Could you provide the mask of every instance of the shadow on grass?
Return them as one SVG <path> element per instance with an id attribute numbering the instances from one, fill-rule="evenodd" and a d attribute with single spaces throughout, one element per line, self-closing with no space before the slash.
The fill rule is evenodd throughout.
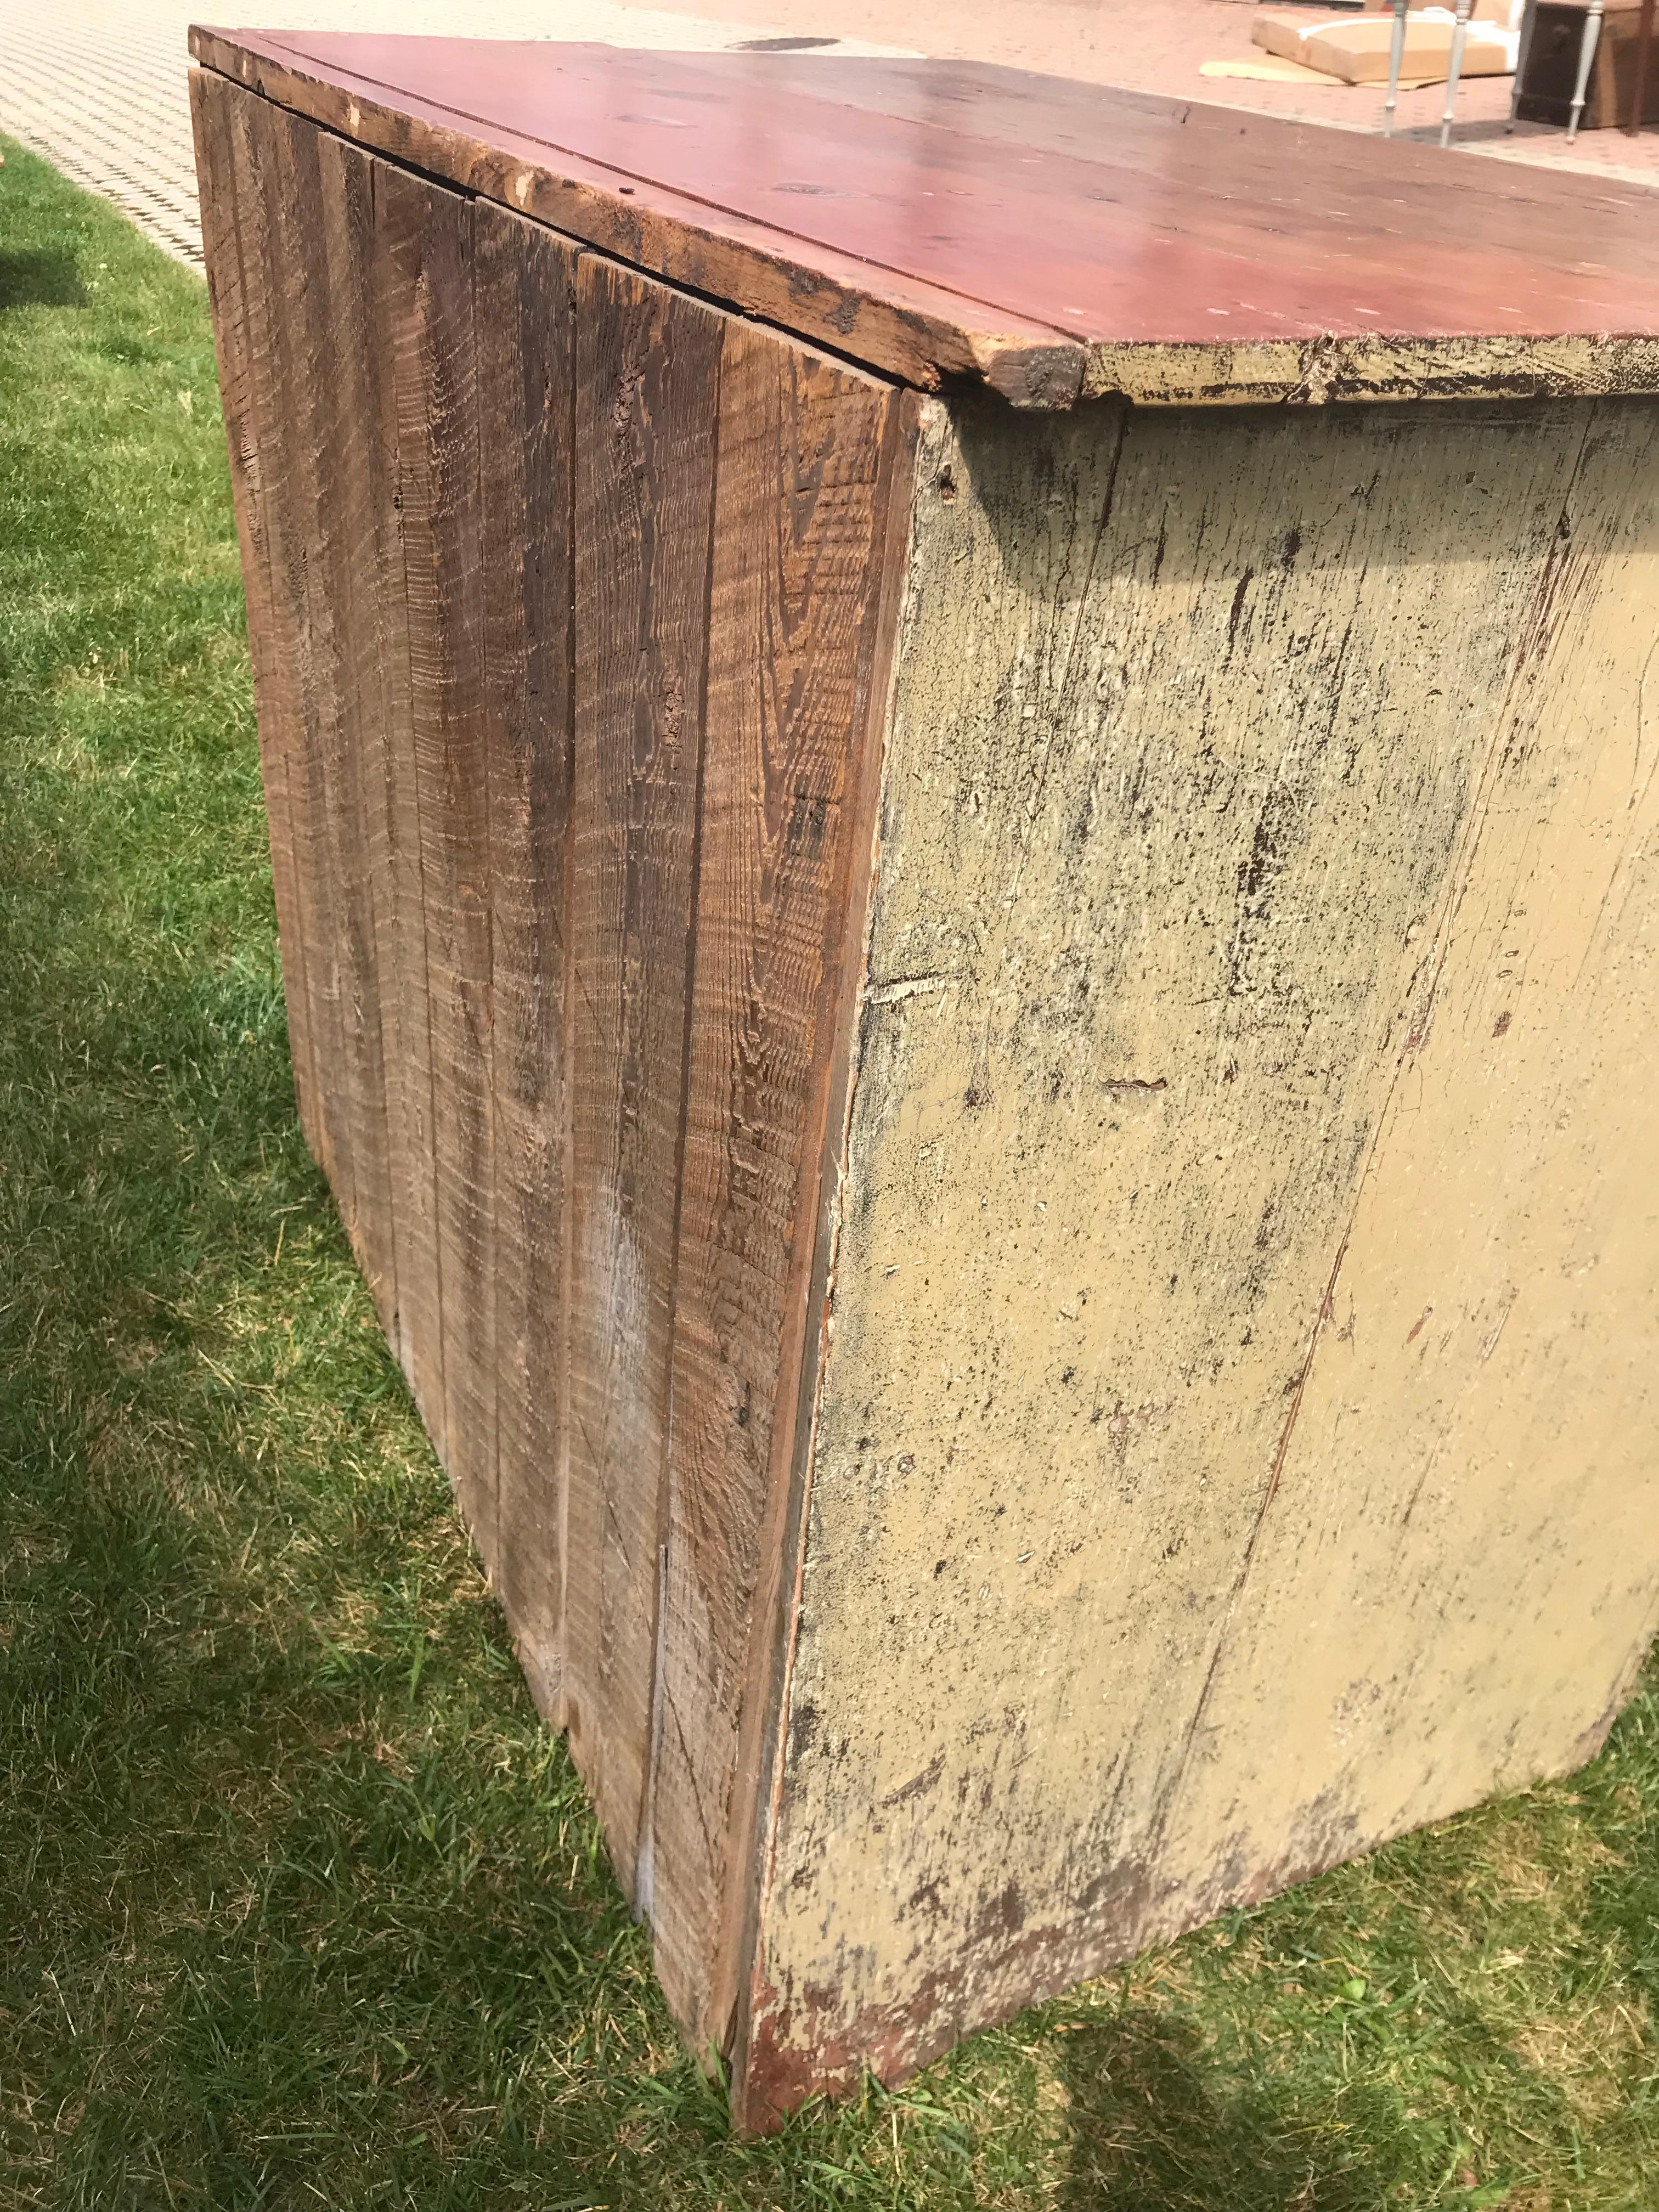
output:
<path id="1" fill-rule="evenodd" d="M 96 980 L 68 929 L 70 958 L 14 942 L 0 1075 L 8 1136 L 8 1342 L 0 1355 L 0 1582 L 6 1945 L 0 1980 L 10 2059 L 60 2118 L 52 2170 L 89 2203 L 142 2203 L 165 2185 L 215 2203 L 283 2202 L 301 2173 L 360 2191 L 368 2136 L 384 2168 L 444 2203 L 471 2133 L 513 2134 L 515 2075 L 586 2054 L 596 2091 L 574 2133 L 612 2134 L 606 2091 L 657 2057 L 645 1948 L 614 1890 L 562 1749 L 541 1734 L 311 1166 L 296 1143 L 275 979 L 253 970 L 181 977 L 111 960 Z"/>
<path id="2" fill-rule="evenodd" d="M 1079 2027 L 1065 2038 L 1061 2072 L 1069 2094 L 1070 2171 L 1054 2201 L 1067 2212 L 1370 2212 L 1386 2200 L 1399 2168 L 1382 2170 L 1360 2153 L 1320 2140 L 1267 2094 L 1224 2084 L 1195 2022 L 1176 2014 L 1141 2010 Z"/>
<path id="3" fill-rule="evenodd" d="M 0 310 L 23 306 L 77 307 L 86 305 L 87 295 L 81 277 L 77 254 L 70 249 L 47 248 L 15 251 L 0 249 Z"/>

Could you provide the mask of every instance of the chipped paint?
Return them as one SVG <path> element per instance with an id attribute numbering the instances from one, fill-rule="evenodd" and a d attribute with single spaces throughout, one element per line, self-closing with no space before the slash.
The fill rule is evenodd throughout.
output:
<path id="1" fill-rule="evenodd" d="M 1206 343 L 1102 343 L 1090 346 L 1079 386 L 1083 398 L 1119 396 L 1143 405 L 1249 404 L 1323 405 L 1334 403 L 1459 398 L 1531 399 L 1574 396 L 1646 395 L 1659 392 L 1659 338 L 1584 334 L 1395 337 L 1368 333 L 1307 339 Z"/>
<path id="2" fill-rule="evenodd" d="M 1656 1130 L 1642 1012 L 1659 990 L 1655 774 L 1638 709 L 1656 593 L 1656 409 L 1570 404 L 1188 416 L 1088 406 L 1063 420 L 932 407 L 922 455 L 811 1485 L 782 1799 L 763 1918 L 744 2098 L 753 2120 L 871 2067 L 893 2079 L 969 2029 L 1232 1902 L 1259 1899 L 1393 1832 L 1587 1755 L 1651 1620 L 1653 1484 L 1637 1413 L 1656 1346 Z"/>

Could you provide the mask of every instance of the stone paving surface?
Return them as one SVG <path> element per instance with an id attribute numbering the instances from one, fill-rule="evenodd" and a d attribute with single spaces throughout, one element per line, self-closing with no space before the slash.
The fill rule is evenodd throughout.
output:
<path id="1" fill-rule="evenodd" d="M 558 38 L 674 50 L 719 51 L 779 29 L 760 19 L 724 21 L 609 0 L 471 0 L 464 10 L 441 0 L 254 0 L 230 12 L 185 0 L 0 0 L 0 128 L 50 159 L 70 177 L 112 200 L 170 252 L 199 268 L 203 258 L 187 86 L 187 29 L 191 21 L 279 21 L 285 27 L 468 34 L 506 38 Z M 834 43 L 836 52 L 914 52 L 910 46 L 851 38 Z"/>
<path id="2" fill-rule="evenodd" d="M 714 0 L 722 16 L 794 31 L 895 40 L 933 55 L 971 58 L 1365 131 L 1380 131 L 1383 121 L 1384 88 L 1310 82 L 1291 83 L 1204 77 L 1204 61 L 1262 59 L 1249 40 L 1255 0 Z M 1512 79 L 1466 80 L 1458 91 L 1453 149 L 1567 168 L 1646 184 L 1659 184 L 1659 124 L 1635 139 L 1619 131 L 1583 131 L 1571 149 L 1561 129 L 1525 125 L 1506 132 Z M 1437 142 L 1445 88 L 1433 84 L 1399 95 L 1398 135 L 1430 143 Z M 657 0 L 664 9 L 689 11 L 693 0 Z"/>
<path id="3" fill-rule="evenodd" d="M 1382 127 L 1382 88 L 1204 77 L 1203 61 L 1250 58 L 1249 0 L 655 0 L 651 7 L 614 0 L 254 0 L 251 13 L 297 28 L 466 32 L 476 36 L 571 38 L 669 49 L 725 50 L 760 36 L 833 39 L 836 52 L 916 52 L 989 61 L 1366 131 Z M 186 93 L 186 26 L 212 9 L 185 0 L 0 0 L 0 127 L 45 154 L 73 178 L 112 198 L 173 253 L 200 264 L 199 223 Z M 1527 125 L 1508 134 L 1509 78 L 1468 82 L 1459 91 L 1455 152 L 1518 160 L 1649 185 L 1659 183 L 1659 127 L 1634 140 L 1620 131 L 1584 131 L 1571 149 L 1561 131 Z M 1400 95 L 1401 135 L 1431 141 L 1437 137 L 1444 88 L 1433 85 Z"/>

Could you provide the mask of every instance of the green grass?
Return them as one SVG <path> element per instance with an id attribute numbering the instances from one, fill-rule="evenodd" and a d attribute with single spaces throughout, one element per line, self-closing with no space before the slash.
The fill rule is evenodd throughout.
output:
<path id="1" fill-rule="evenodd" d="M 264 840 L 240 595 L 204 291 L 108 211 L 9 145 L 0 182 L 0 2203 L 7 2207 L 517 2207 L 1089 2208 L 1097 2212 L 1358 2212 L 1398 2204 L 1570 2212 L 1659 2206 L 1659 1716 L 1650 1691 L 1627 1712 L 1606 1756 L 1571 1784 L 1485 1808 L 1194 1936 L 974 2041 L 903 2092 L 804 2115 L 774 2142 L 742 2142 L 678 2046 L 561 1746 L 543 1734 L 294 1121 Z"/>

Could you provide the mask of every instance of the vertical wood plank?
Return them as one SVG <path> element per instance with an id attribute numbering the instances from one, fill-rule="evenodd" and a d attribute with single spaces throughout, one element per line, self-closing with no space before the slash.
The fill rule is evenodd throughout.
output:
<path id="1" fill-rule="evenodd" d="M 424 1130 L 431 1163 L 433 1276 L 419 1291 L 416 1399 L 486 1559 L 494 1555 L 493 1279 L 489 1261 L 491 1158 L 488 778 L 483 733 L 482 543 L 469 204 L 398 172 L 386 172 L 383 212 L 391 265 L 392 357 L 410 679 L 410 747 L 398 769 L 399 846 L 411 842 L 422 910 L 428 1031 Z M 425 1164 L 416 1153 L 410 1181 Z"/>
<path id="2" fill-rule="evenodd" d="M 372 368 L 364 238 L 368 157 L 278 109 L 267 120 L 276 154 L 278 234 L 283 258 L 290 372 L 291 495 L 303 546 L 310 680 L 323 814 L 318 849 L 335 938 L 327 951 L 337 1032 L 338 1057 L 325 1073 L 325 1114 L 347 1132 L 349 1187 L 335 1191 L 354 1249 L 385 1325 L 395 1325 L 396 1280 L 380 1001 L 377 872 L 370 862 L 368 794 L 377 779 L 372 753 L 380 717 L 380 652 L 375 583 L 375 517 L 370 455 L 378 395 Z M 353 224 L 347 179 L 355 183 L 358 221 Z"/>
<path id="3" fill-rule="evenodd" d="M 242 568 L 291 1060 L 299 1115 L 313 1152 L 318 1150 L 316 1090 L 304 955 L 305 934 L 294 845 L 290 770 L 299 737 L 297 705 L 293 693 L 291 650 L 274 586 L 273 517 L 264 471 L 276 432 L 268 415 L 270 364 L 259 353 L 268 341 L 264 264 L 240 205 L 240 163 L 232 129 L 232 110 L 246 95 L 211 72 L 197 70 L 190 76 L 206 266 Z"/>
<path id="4" fill-rule="evenodd" d="M 488 770 L 490 800 L 497 1417 L 496 1588 L 539 1705 L 556 1713 L 560 1675 L 563 1361 L 566 905 L 568 867 L 572 621 L 571 514 L 575 252 L 548 231 L 479 202 L 474 217 L 478 414 L 481 426 Z"/>
<path id="5" fill-rule="evenodd" d="M 851 828 L 867 715 L 894 395 L 890 388 L 734 319 L 726 325 L 721 365 L 694 988 L 677 1265 L 665 1588 L 647 1837 L 654 1869 L 656 1966 L 672 2004 L 702 2040 L 724 2027 L 704 2009 L 712 1992 L 733 1985 L 719 1970 L 723 1902 L 746 1846 L 753 1796 L 735 1788 L 740 1722 L 763 1665 L 751 1647 L 769 1495 L 787 1478 L 793 1440 L 792 1377 L 800 1359 L 833 1012 L 829 1002 L 848 906 Z"/>
<path id="6" fill-rule="evenodd" d="M 387 1089 L 389 1176 L 397 1241 L 398 1307 L 394 1348 L 428 1432 L 441 1449 L 442 1376 L 429 1010 L 407 576 L 404 415 L 421 420 L 418 313 L 420 194 L 398 173 L 377 161 L 370 173 L 374 220 L 372 348 L 377 397 L 377 438 L 371 454 L 377 506 L 378 592 L 381 634 L 380 799 L 377 814 L 385 843 L 389 959 L 382 969 L 387 993 L 382 1017 L 392 1059 Z"/>
<path id="7" fill-rule="evenodd" d="M 636 1848 L 644 1793 L 659 1576 L 659 1488 L 668 1431 L 674 1237 L 695 877 L 695 822 L 702 734 L 720 319 L 711 309 L 586 257 L 577 275 L 575 781 L 574 806 L 570 1377 L 564 1717 L 623 1885 L 650 1911 L 650 1866 L 636 1886 Z"/>
<path id="8" fill-rule="evenodd" d="M 495 1419 L 490 873 L 491 805 L 484 665 L 484 570 L 476 337 L 472 292 L 472 205 L 432 191 L 422 267 L 428 403 L 425 447 L 428 540 L 409 570 L 411 636 L 416 641 L 416 738 L 421 751 L 422 852 L 431 1012 L 447 1466 L 485 1562 L 495 1566 Z"/>
<path id="9" fill-rule="evenodd" d="M 306 970 L 313 1030 L 319 1161 L 348 1231 L 356 1218 L 354 1131 L 343 986 L 343 900 L 333 847 L 334 796 L 330 788 L 330 766 L 340 750 L 333 611 L 316 546 L 319 473 L 314 415 L 315 378 L 309 343 L 313 289 L 320 281 L 319 244 L 307 222 L 294 167 L 296 148 L 290 118 L 265 102 L 252 102 L 237 111 L 238 138 L 246 144 L 247 193 L 238 210 L 247 210 L 265 264 L 273 407 L 270 452 L 281 455 L 280 480 L 267 473 L 274 508 L 283 518 L 280 536 L 274 536 L 276 592 L 289 611 L 293 673 L 302 738 L 291 764 L 289 786 L 306 939 Z"/>
<path id="10" fill-rule="evenodd" d="M 274 794 L 273 835 L 286 865 L 277 872 L 291 884 L 290 941 L 300 949 L 292 967 L 303 985 L 304 1011 L 295 1059 L 297 1101 L 307 1145 L 338 1196 L 341 1169 L 336 1115 L 330 1110 L 328 1073 L 338 1054 L 338 1028 L 331 978 L 331 911 L 319 848 L 321 803 L 308 653 L 303 549 L 292 490 L 296 438 L 289 368 L 282 337 L 285 317 L 276 205 L 275 150 L 266 103 L 232 92 L 225 118 L 234 223 L 241 255 L 242 301 L 248 337 L 247 393 L 249 514 L 263 526 L 263 605 L 249 611 L 267 638 L 262 665 L 270 707 L 262 755 Z"/>
<path id="11" fill-rule="evenodd" d="M 325 134 L 318 134 L 322 239 L 329 279 L 330 330 L 335 337 L 329 372 L 337 392 L 338 434 L 333 476 L 340 515 L 333 537 L 340 603 L 349 611 L 347 656 L 342 667 L 349 744 L 348 774 L 356 806 L 374 959 L 374 1031 L 380 1051 L 381 1129 L 372 1170 L 385 1206 L 388 1298 L 376 1292 L 393 1352 L 408 1370 L 401 1265 L 422 1252 L 418 1218 L 412 1218 L 408 1164 L 410 1109 L 405 1095 L 426 1034 L 423 950 L 411 978 L 410 930 L 401 927 L 394 763 L 409 745 L 409 680 L 403 557 L 395 493 L 395 435 L 390 356 L 384 329 L 389 268 L 376 205 L 387 173 L 385 164 Z"/>
<path id="12" fill-rule="evenodd" d="M 495 1416 L 490 962 L 490 805 L 484 674 L 484 574 L 472 264 L 472 204 L 425 187 L 419 295 L 424 421 L 416 427 L 400 412 L 399 441 L 412 428 L 407 481 L 416 488 L 413 517 L 405 505 L 405 547 L 430 1008 L 447 1468 L 484 1560 L 495 1563 Z"/>

